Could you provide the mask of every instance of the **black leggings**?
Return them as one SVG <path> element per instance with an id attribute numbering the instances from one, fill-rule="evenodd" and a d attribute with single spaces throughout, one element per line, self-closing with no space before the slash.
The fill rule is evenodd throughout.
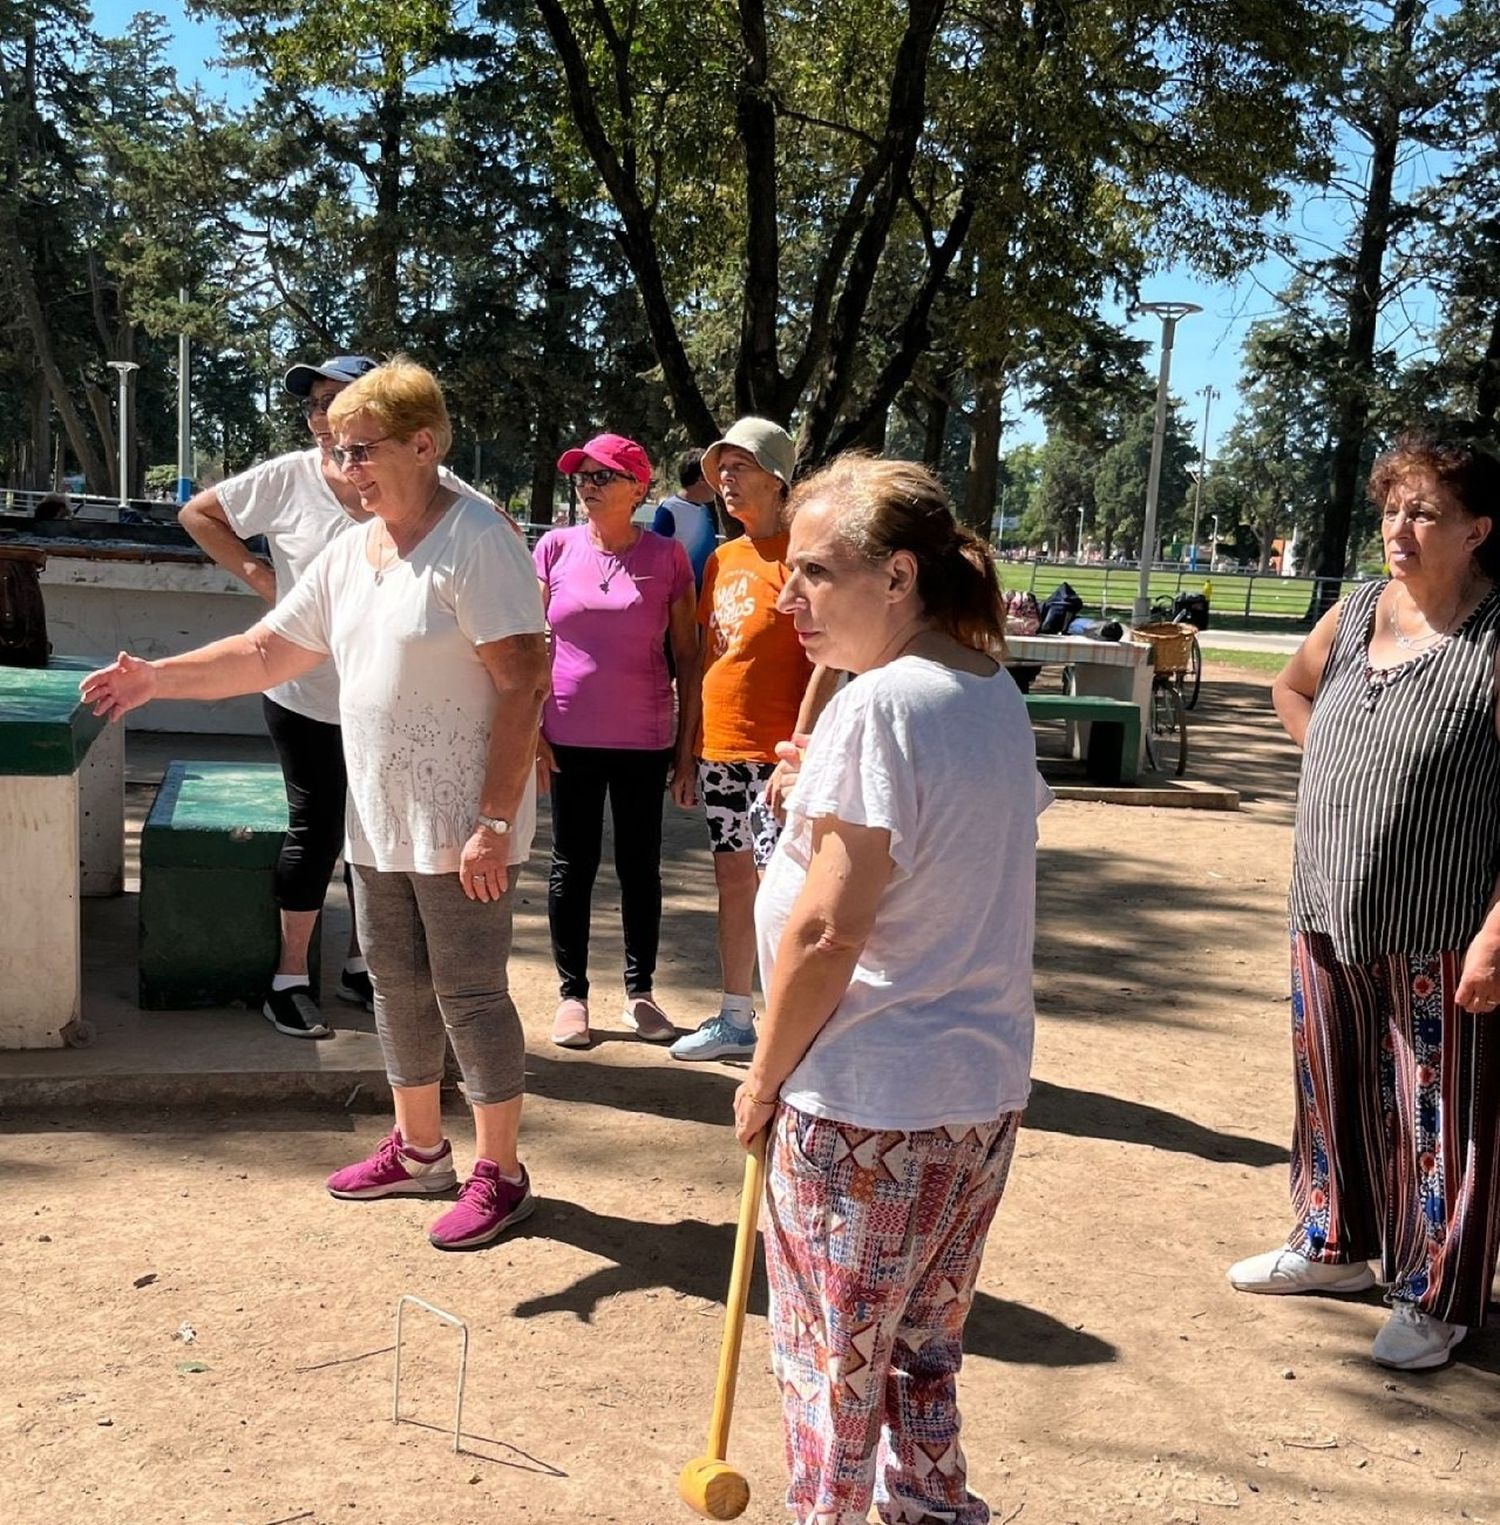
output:
<path id="1" fill-rule="evenodd" d="M 340 727 L 298 714 L 263 696 L 262 703 L 266 724 L 282 766 L 290 822 L 277 862 L 274 884 L 278 907 L 291 912 L 320 911 L 344 838 L 347 781 Z"/>
<path id="2" fill-rule="evenodd" d="M 586 999 L 589 988 L 587 971 L 592 890 L 601 858 L 605 796 L 609 797 L 615 842 L 615 866 L 620 888 L 625 957 L 625 989 L 630 997 L 651 992 L 658 950 L 662 899 L 660 869 L 664 789 L 673 751 L 553 746 L 559 771 L 551 779 L 553 849 L 548 896 L 549 925 L 562 998 Z"/>

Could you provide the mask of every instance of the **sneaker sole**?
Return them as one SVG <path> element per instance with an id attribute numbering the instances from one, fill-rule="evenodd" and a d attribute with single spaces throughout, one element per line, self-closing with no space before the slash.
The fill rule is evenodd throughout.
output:
<path id="1" fill-rule="evenodd" d="M 621 1014 L 622 1025 L 639 1036 L 645 1041 L 656 1043 L 672 1042 L 682 1036 L 681 1031 L 669 1023 L 664 1029 L 648 1031 L 639 1026 L 631 1014 L 627 1011 Z"/>
<path id="2" fill-rule="evenodd" d="M 1227 1277 L 1232 1287 L 1242 1292 L 1258 1295 L 1284 1296 L 1323 1293 L 1351 1293 L 1367 1290 L 1376 1284 L 1376 1277 L 1367 1266 L 1362 1270 L 1340 1280 L 1318 1281 L 1300 1284 L 1286 1281 L 1263 1283 L 1237 1281 L 1231 1276 Z"/>
<path id="3" fill-rule="evenodd" d="M 360 1007 L 373 1013 L 373 1003 L 366 1001 L 364 997 L 356 992 L 346 991 L 342 988 L 336 988 L 334 993 L 339 1000 L 351 1005 Z"/>
<path id="4" fill-rule="evenodd" d="M 331 1036 L 333 1030 L 325 1024 L 317 1028 L 294 1028 L 284 1025 L 267 1006 L 263 1006 L 262 1014 L 278 1033 L 298 1038 L 318 1039 Z"/>
<path id="5" fill-rule="evenodd" d="M 683 1062 L 709 1062 L 731 1058 L 748 1058 L 753 1056 L 756 1050 L 754 1044 L 746 1046 L 722 1046 L 714 1049 L 688 1053 L 680 1053 L 673 1049 L 670 1054 L 673 1058 Z"/>
<path id="6" fill-rule="evenodd" d="M 589 1048 L 591 1041 L 591 1036 L 587 1033 L 579 1035 L 571 1035 L 565 1036 L 551 1035 L 551 1042 L 556 1046 L 575 1050 Z"/>
<path id="7" fill-rule="evenodd" d="M 374 1200 L 387 1197 L 423 1197 L 441 1194 L 455 1188 L 457 1184 L 456 1172 L 450 1171 L 445 1175 L 414 1178 L 406 1184 L 398 1183 L 352 1190 L 339 1190 L 330 1186 L 326 1188 L 330 1196 L 342 1200 Z"/>
<path id="8" fill-rule="evenodd" d="M 441 1240 L 429 1235 L 429 1243 L 441 1250 L 459 1250 L 476 1248 L 492 1242 L 508 1229 L 530 1217 L 535 1209 L 537 1198 L 533 1195 L 528 1195 L 509 1216 L 494 1228 L 462 1240 Z"/>
<path id="9" fill-rule="evenodd" d="M 1384 1358 L 1372 1350 L 1372 1360 L 1386 1369 L 1406 1371 L 1416 1371 L 1429 1370 L 1444 1366 L 1450 1362 L 1457 1347 L 1465 1336 L 1461 1334 L 1441 1350 L 1403 1360 Z"/>

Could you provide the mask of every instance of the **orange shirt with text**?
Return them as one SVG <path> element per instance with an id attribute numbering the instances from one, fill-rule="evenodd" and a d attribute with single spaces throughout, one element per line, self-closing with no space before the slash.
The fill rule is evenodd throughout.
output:
<path id="1" fill-rule="evenodd" d="M 791 616 L 776 611 L 775 603 L 787 579 L 787 533 L 756 540 L 744 535 L 720 544 L 706 564 L 697 617 L 704 631 L 703 719 L 698 755 L 711 762 L 775 762 L 774 746 L 792 735 L 799 706 L 812 669 L 796 636 Z"/>

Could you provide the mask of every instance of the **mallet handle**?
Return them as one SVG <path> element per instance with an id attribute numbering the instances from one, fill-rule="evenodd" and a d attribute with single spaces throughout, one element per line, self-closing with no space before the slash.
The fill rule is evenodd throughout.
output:
<path id="1" fill-rule="evenodd" d="M 742 1192 L 711 1421 L 708 1439 L 708 1455 L 716 1460 L 725 1461 L 755 1247 L 769 1126 L 756 1136 L 746 1156 Z"/>

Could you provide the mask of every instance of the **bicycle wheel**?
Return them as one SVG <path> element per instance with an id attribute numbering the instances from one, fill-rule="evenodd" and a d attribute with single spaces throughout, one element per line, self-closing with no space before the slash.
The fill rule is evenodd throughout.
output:
<path id="1" fill-rule="evenodd" d="M 1186 710 L 1196 707 L 1200 693 L 1202 674 L 1202 652 L 1196 636 L 1192 642 L 1190 666 L 1183 678 L 1183 703 Z"/>
<path id="2" fill-rule="evenodd" d="M 1150 733 L 1157 745 L 1148 747 L 1153 766 L 1159 771 L 1164 771 L 1163 763 L 1176 751 L 1175 777 L 1184 776 L 1187 760 L 1187 730 L 1186 711 L 1176 683 L 1169 678 L 1155 682 L 1152 689 Z"/>

